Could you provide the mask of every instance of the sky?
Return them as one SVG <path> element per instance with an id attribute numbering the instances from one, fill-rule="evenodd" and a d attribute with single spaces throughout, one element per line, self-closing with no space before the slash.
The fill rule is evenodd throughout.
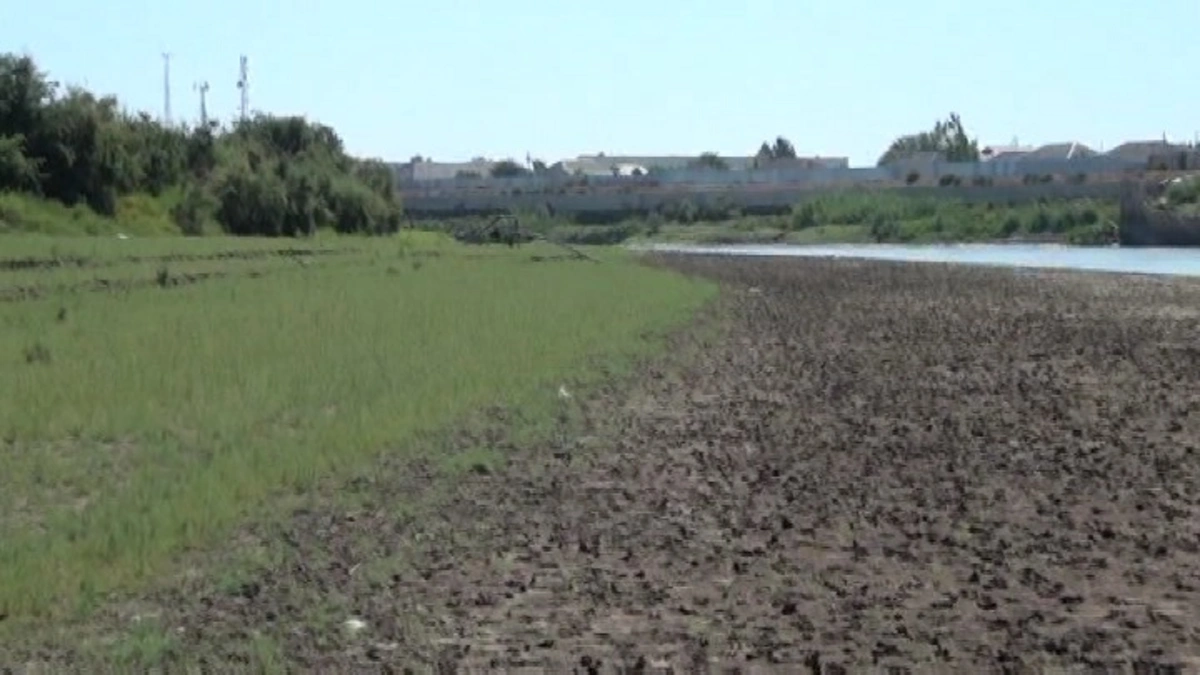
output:
<path id="1" fill-rule="evenodd" d="M 275 114 L 299 114 L 335 128 L 351 154 L 401 162 L 418 153 L 437 161 L 462 161 L 476 157 L 556 160 L 592 153 L 648 155 L 693 154 L 751 155 L 763 141 L 785 135 L 801 155 L 848 156 L 853 165 L 872 165 L 896 136 L 925 130 L 954 110 L 981 144 L 1076 142 L 1107 150 L 1126 140 L 1194 140 L 1200 126 L 1200 0 L 927 0 L 918 3 L 889 0 L 584 0 L 414 0 L 407 2 L 364 0 L 149 2 L 142 0 L 0 0 L 0 50 L 30 54 L 53 79 L 119 97 L 128 108 L 163 114 L 163 52 L 170 52 L 171 106 L 176 120 L 199 119 L 198 81 L 207 81 L 209 115 L 227 121 L 237 116 L 239 55 L 249 57 L 250 109 Z"/>

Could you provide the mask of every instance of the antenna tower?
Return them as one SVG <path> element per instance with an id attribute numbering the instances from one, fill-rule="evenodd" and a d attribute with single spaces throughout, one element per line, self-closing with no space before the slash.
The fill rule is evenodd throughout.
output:
<path id="1" fill-rule="evenodd" d="M 164 98 L 163 119 L 165 126 L 171 126 L 172 122 L 171 109 L 170 84 L 170 62 L 171 54 L 168 52 L 162 52 L 164 70 L 163 73 L 163 92 Z"/>
<path id="2" fill-rule="evenodd" d="M 200 117 L 201 127 L 207 129 L 208 127 L 208 121 L 206 103 L 206 94 L 209 89 L 209 84 L 205 81 L 195 83 L 194 88 L 200 93 Z"/>
<path id="3" fill-rule="evenodd" d="M 243 54 L 240 58 L 240 75 L 237 85 L 240 91 L 240 116 L 241 120 L 245 120 L 248 112 L 248 93 L 249 89 L 248 74 L 248 58 Z"/>

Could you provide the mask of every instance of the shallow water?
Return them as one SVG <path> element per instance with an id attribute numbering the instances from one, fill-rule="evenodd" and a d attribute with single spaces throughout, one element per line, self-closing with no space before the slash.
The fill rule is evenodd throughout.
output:
<path id="1" fill-rule="evenodd" d="M 1164 248 L 1081 247 L 1050 244 L 968 244 L 934 245 L 855 244 L 833 245 L 714 245 L 655 244 L 640 248 L 647 250 L 708 254 L 819 257 L 839 257 L 908 261 L 959 263 L 1017 267 L 1072 269 L 1128 273 L 1200 276 L 1200 249 Z"/>

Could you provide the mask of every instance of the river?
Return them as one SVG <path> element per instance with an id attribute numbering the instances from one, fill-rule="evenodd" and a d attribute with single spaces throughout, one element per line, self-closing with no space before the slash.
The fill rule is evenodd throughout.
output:
<path id="1" fill-rule="evenodd" d="M 922 262 L 960 263 L 998 266 L 1085 270 L 1126 273 L 1169 275 L 1200 276 L 1200 249 L 1168 248 L 1083 247 L 1052 244 L 963 244 L 941 245 L 865 244 L 819 245 L 697 245 L 664 243 L 639 246 L 639 250 L 692 253 L 761 256 L 834 257 Z"/>

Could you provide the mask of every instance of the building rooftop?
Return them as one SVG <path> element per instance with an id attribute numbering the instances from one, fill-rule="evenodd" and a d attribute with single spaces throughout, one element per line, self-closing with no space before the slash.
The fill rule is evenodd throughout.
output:
<path id="1" fill-rule="evenodd" d="M 1173 144 L 1163 140 L 1153 140 L 1151 141 L 1129 141 L 1116 146 L 1106 154 L 1110 156 L 1137 162 L 1145 162 L 1152 156 L 1161 154 L 1165 152 L 1188 150 L 1187 146 L 1180 144 Z"/>
<path id="2" fill-rule="evenodd" d="M 1080 159 L 1099 155 L 1096 151 L 1087 146 L 1077 142 L 1076 141 L 1046 144 L 1025 155 L 1023 159 Z"/>

